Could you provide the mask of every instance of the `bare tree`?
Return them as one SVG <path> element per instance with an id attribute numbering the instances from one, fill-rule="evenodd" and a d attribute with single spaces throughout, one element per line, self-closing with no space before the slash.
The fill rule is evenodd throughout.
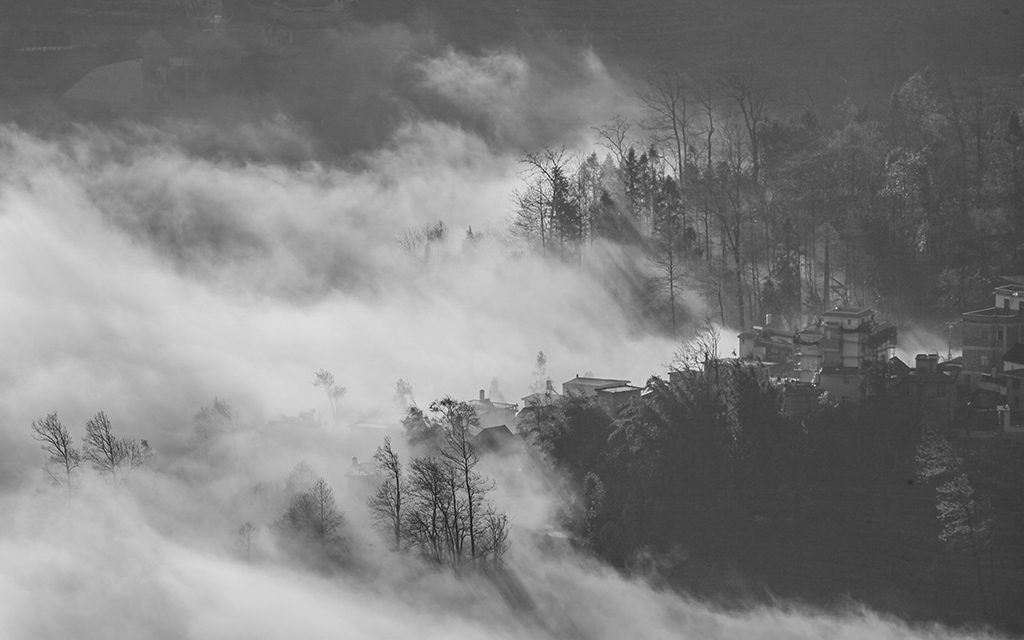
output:
<path id="1" fill-rule="evenodd" d="M 323 388 L 329 400 L 332 416 L 336 418 L 340 400 L 346 394 L 346 388 L 335 385 L 335 379 L 334 375 L 324 369 L 321 369 L 314 373 L 313 386 Z"/>
<path id="2" fill-rule="evenodd" d="M 405 496 L 405 483 L 402 473 L 402 465 L 398 456 L 392 449 L 390 437 L 386 437 L 382 446 L 377 449 L 374 455 L 375 465 L 384 478 L 374 495 L 369 498 L 368 502 L 374 522 L 390 536 L 393 536 L 395 550 L 401 549 L 403 520 L 403 500 Z"/>
<path id="3" fill-rule="evenodd" d="M 398 240 L 399 245 L 405 254 L 422 262 L 429 262 L 433 247 L 444 242 L 448 235 L 448 228 L 443 221 L 439 221 L 435 224 L 429 223 L 418 229 L 406 229 Z"/>
<path id="4" fill-rule="evenodd" d="M 509 547 L 510 522 L 506 513 L 489 510 L 483 514 L 483 534 L 479 558 L 485 558 L 489 556 L 494 563 L 498 564 Z"/>
<path id="5" fill-rule="evenodd" d="M 152 450 L 146 440 L 138 441 L 134 439 L 118 438 L 113 435 L 111 422 L 103 412 L 100 412 L 86 423 L 86 430 L 82 450 L 82 458 L 92 463 L 93 467 L 103 475 L 109 475 L 114 486 L 123 481 L 137 468 L 147 463 L 152 457 Z"/>
<path id="6" fill-rule="evenodd" d="M 431 405 L 431 409 L 444 417 L 446 424 L 445 442 L 441 452 L 441 459 L 447 462 L 453 470 L 455 479 L 459 484 L 465 500 L 466 530 L 470 544 L 469 557 L 474 561 L 479 557 L 480 519 L 486 495 L 496 487 L 494 482 L 481 476 L 475 469 L 479 459 L 470 441 L 471 429 L 479 426 L 479 419 L 475 410 L 468 403 L 457 401 L 449 396 Z"/>
<path id="7" fill-rule="evenodd" d="M 300 553 L 314 551 L 321 566 L 346 560 L 347 547 L 344 535 L 344 515 L 338 510 L 333 491 L 322 477 L 317 477 L 309 488 L 294 496 L 291 500 L 284 514 L 277 524 L 278 529 L 285 533 L 293 542 L 298 543 Z"/>
<path id="8" fill-rule="evenodd" d="M 562 147 L 554 148 L 545 147 L 541 152 L 525 154 L 520 161 L 526 166 L 520 176 L 524 184 L 524 188 L 515 192 L 513 198 L 516 209 L 511 225 L 511 232 L 531 244 L 539 244 L 540 253 L 546 256 L 550 250 L 560 250 L 563 256 L 575 255 L 580 258 L 581 234 L 583 228 L 578 187 L 571 178 L 578 173 L 573 167 L 577 159 Z"/>
<path id="9" fill-rule="evenodd" d="M 248 520 L 238 528 L 236 543 L 239 549 L 244 555 L 246 561 L 249 562 L 251 559 L 253 548 L 259 536 L 259 529 Z"/>
<path id="10" fill-rule="evenodd" d="M 611 152 L 616 163 L 620 168 L 624 163 L 629 149 L 633 147 L 634 143 L 629 136 L 629 132 L 632 127 L 631 123 L 621 116 L 617 114 L 608 125 L 593 128 L 601 138 L 600 144 Z"/>
<path id="11" fill-rule="evenodd" d="M 695 328 L 689 339 L 678 348 L 673 359 L 673 366 L 681 370 L 704 370 L 709 364 L 717 361 L 721 332 L 708 316 L 703 321 Z"/>
<path id="12" fill-rule="evenodd" d="M 435 458 L 415 458 L 409 465 L 409 508 L 406 512 L 406 531 L 411 545 L 416 546 L 422 556 L 433 563 L 439 565 L 444 563 L 451 545 L 448 540 L 454 529 L 451 523 L 453 514 L 447 500 L 448 468 Z"/>
<path id="13" fill-rule="evenodd" d="M 233 432 L 235 430 L 234 411 L 230 404 L 226 401 L 215 398 L 211 405 L 201 407 L 193 418 L 194 432 L 195 439 L 205 458 L 210 459 L 212 449 L 218 439 L 225 433 Z"/>
<path id="14" fill-rule="evenodd" d="M 33 438 L 41 443 L 41 448 L 49 455 L 43 468 L 54 482 L 63 487 L 70 493 L 73 489 L 75 476 L 80 466 L 81 454 L 73 445 L 73 441 L 66 427 L 58 418 L 57 413 L 53 412 L 40 420 L 32 422 Z"/>
<path id="15" fill-rule="evenodd" d="M 677 182 L 669 177 L 665 177 L 655 192 L 652 232 L 650 246 L 650 261 L 660 274 L 656 279 L 659 286 L 667 289 L 669 299 L 672 336 L 677 334 L 677 299 L 682 277 L 687 238 L 681 193 Z"/>
<path id="16" fill-rule="evenodd" d="M 748 135 L 752 179 L 755 184 L 759 184 L 761 161 L 761 128 L 767 116 L 766 109 L 772 89 L 770 80 L 764 71 L 751 64 L 742 64 L 722 73 L 721 84 L 723 95 L 733 102 L 739 109 Z"/>
<path id="17" fill-rule="evenodd" d="M 659 141 L 668 143 L 672 148 L 674 170 L 677 180 L 682 181 L 685 164 L 685 156 L 688 150 L 690 129 L 694 116 L 687 100 L 687 80 L 680 70 L 662 67 L 652 71 L 647 78 L 647 90 L 639 93 L 638 97 L 650 114 L 650 118 L 645 127 L 654 133 Z"/>

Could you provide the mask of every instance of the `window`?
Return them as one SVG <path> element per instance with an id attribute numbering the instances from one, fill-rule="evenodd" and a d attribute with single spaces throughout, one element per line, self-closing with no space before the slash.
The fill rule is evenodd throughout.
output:
<path id="1" fill-rule="evenodd" d="M 980 365 L 983 366 L 988 366 L 989 362 L 989 360 L 988 356 L 980 356 Z"/>
<path id="2" fill-rule="evenodd" d="M 1013 377 L 1011 385 L 1014 390 L 1019 390 L 1020 388 L 1020 379 L 1014 378 Z"/>
<path id="3" fill-rule="evenodd" d="M 1004 338 L 1004 331 L 1003 327 L 997 327 L 997 338 L 996 338 L 998 342 L 1002 342 Z"/>

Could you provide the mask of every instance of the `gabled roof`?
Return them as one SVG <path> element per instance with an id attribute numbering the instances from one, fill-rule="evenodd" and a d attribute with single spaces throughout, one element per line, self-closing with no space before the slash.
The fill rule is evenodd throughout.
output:
<path id="1" fill-rule="evenodd" d="M 1018 342 L 1007 351 L 1002 357 L 1003 361 L 1024 365 L 1024 343 L 1020 343 Z"/>
<path id="2" fill-rule="evenodd" d="M 889 360 L 890 365 L 894 374 L 898 376 L 906 375 L 912 368 L 897 356 L 892 356 Z"/>
<path id="3" fill-rule="evenodd" d="M 173 49 L 174 47 L 156 31 L 149 30 L 134 43 L 144 49 Z"/>
<path id="4" fill-rule="evenodd" d="M 499 451 L 504 449 L 516 442 L 516 436 L 510 431 L 506 425 L 499 425 L 483 429 L 469 440 L 474 448 L 482 452 Z"/>
<path id="5" fill-rule="evenodd" d="M 96 67 L 89 72 L 61 97 L 65 100 L 106 105 L 115 110 L 136 108 L 142 105 L 143 96 L 142 59 L 135 59 Z"/>

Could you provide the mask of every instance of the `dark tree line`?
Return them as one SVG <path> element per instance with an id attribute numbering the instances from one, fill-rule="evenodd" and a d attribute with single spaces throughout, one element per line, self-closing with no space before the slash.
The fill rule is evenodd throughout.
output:
<path id="1" fill-rule="evenodd" d="M 1008 582 L 997 573 L 999 553 L 994 532 L 999 529 L 997 499 L 1012 513 L 1020 501 L 1006 493 L 1020 476 L 987 479 L 1020 462 L 1020 448 L 1013 450 L 1000 443 L 988 443 L 990 451 L 1007 451 L 994 461 L 970 452 L 972 444 L 923 429 L 921 410 L 883 390 L 854 407 L 821 402 L 809 409 L 792 410 L 786 385 L 771 381 L 761 368 L 715 359 L 713 341 L 694 347 L 668 381 L 653 376 L 641 396 L 612 416 L 592 397 L 570 395 L 534 412 L 521 428 L 555 471 L 563 506 L 563 523 L 577 544 L 621 567 L 631 566 L 647 554 L 673 554 L 680 544 L 698 558 L 706 548 L 724 548 L 713 537 L 726 534 L 740 540 L 757 533 L 757 522 L 786 523 L 784 536 L 799 538 L 802 517 L 817 531 L 835 531 L 817 519 L 856 494 L 858 508 L 881 509 L 894 500 L 905 500 L 904 509 L 932 501 L 933 509 L 887 525 L 915 538 L 917 546 L 935 554 L 928 564 L 912 568 L 925 576 L 938 562 L 966 566 L 954 588 L 978 592 L 978 613 L 986 620 L 1013 614 L 1008 607 Z M 835 550 L 855 559 L 861 551 Z"/>
<path id="2" fill-rule="evenodd" d="M 846 101 L 826 109 L 808 105 L 795 109 L 782 100 L 770 72 L 753 65 L 729 64 L 694 77 L 667 68 L 654 71 L 638 97 L 648 116 L 635 124 L 619 118 L 598 129 L 608 155 L 578 158 L 562 149 L 546 149 L 524 156 L 523 186 L 515 195 L 512 231 L 539 253 L 586 266 L 602 242 L 622 247 L 646 268 L 633 284 L 647 291 L 637 298 L 673 332 L 679 328 L 680 287 L 698 288 L 720 322 L 737 327 L 759 322 L 768 313 L 790 327 L 836 303 L 879 306 L 895 314 L 931 314 L 960 311 L 983 303 L 987 287 L 999 274 L 1024 267 L 1024 135 L 1021 123 L 1024 88 L 1020 80 L 963 69 L 917 73 L 896 86 L 887 109 L 877 114 Z"/>

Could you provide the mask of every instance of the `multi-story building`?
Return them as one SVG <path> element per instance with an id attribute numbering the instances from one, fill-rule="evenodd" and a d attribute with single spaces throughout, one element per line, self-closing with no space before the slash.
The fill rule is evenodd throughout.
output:
<path id="1" fill-rule="evenodd" d="M 997 379 L 1003 372 L 1003 354 L 1024 338 L 1024 284 L 1007 284 L 994 288 L 994 306 L 967 312 L 961 314 L 963 354 L 963 373 L 972 389 L 1000 386 Z"/>
<path id="2" fill-rule="evenodd" d="M 598 403 L 610 413 L 614 414 L 631 400 L 641 395 L 641 388 L 631 385 L 629 380 L 582 377 L 577 375 L 574 379 L 563 383 L 563 395 L 573 394 L 587 396 L 596 396 Z"/>
<path id="3" fill-rule="evenodd" d="M 511 428 L 515 428 L 516 418 L 519 409 L 517 404 L 497 402 L 493 401 L 487 397 L 485 391 L 481 388 L 478 399 L 470 400 L 468 403 L 475 411 L 479 420 L 479 429 L 485 429 L 503 425 Z"/>
<path id="4" fill-rule="evenodd" d="M 785 370 L 791 369 L 794 355 L 794 333 L 777 330 L 769 326 L 755 326 L 751 330 L 742 332 L 738 335 L 739 343 L 739 350 L 738 355 L 741 360 L 749 360 L 758 361 L 769 366 L 774 374 L 778 374 Z"/>
<path id="5" fill-rule="evenodd" d="M 855 402 L 867 393 L 864 376 L 866 369 L 876 363 L 886 363 L 893 354 L 896 345 L 897 329 L 890 323 L 877 321 L 875 311 L 869 308 L 840 307 L 829 310 L 820 316 L 819 322 L 798 332 L 794 338 L 796 370 L 796 377 L 799 381 L 816 384 L 838 399 Z"/>

